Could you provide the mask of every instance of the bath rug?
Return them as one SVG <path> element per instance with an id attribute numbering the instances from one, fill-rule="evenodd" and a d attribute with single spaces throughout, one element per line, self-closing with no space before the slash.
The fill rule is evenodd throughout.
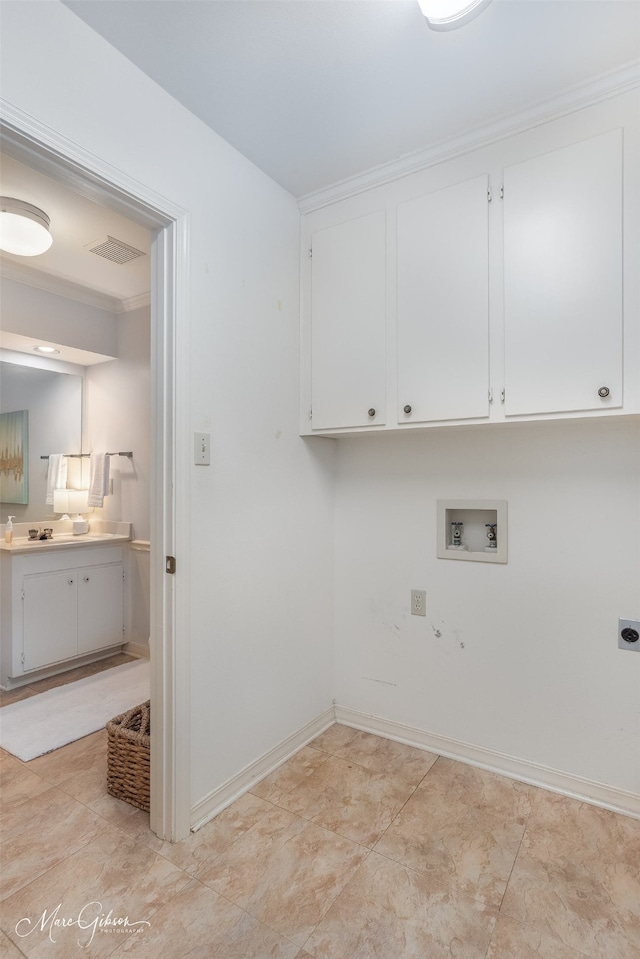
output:
<path id="1" fill-rule="evenodd" d="M 142 659 L 114 667 L 6 706 L 0 709 L 0 746 L 17 758 L 28 761 L 104 728 L 108 720 L 150 698 L 150 663 Z"/>

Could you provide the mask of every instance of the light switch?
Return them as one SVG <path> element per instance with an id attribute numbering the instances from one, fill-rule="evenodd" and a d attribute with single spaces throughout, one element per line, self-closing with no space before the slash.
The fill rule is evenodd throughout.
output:
<path id="1" fill-rule="evenodd" d="M 194 435 L 194 461 L 195 465 L 210 465 L 210 433 L 196 432 Z"/>

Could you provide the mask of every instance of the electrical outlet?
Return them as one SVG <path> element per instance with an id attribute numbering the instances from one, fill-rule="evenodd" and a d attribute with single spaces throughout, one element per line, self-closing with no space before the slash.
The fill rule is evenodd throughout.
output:
<path id="1" fill-rule="evenodd" d="M 422 590 L 411 590 L 411 615 L 426 616 L 426 591 Z"/>
<path id="2" fill-rule="evenodd" d="M 618 648 L 640 651 L 640 620 L 635 620 L 619 619 L 618 636 Z"/>

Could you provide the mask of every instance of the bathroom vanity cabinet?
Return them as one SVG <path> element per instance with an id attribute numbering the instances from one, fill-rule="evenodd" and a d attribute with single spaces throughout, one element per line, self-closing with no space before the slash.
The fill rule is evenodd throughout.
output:
<path id="1" fill-rule="evenodd" d="M 631 268 L 640 254 L 637 202 L 640 185 L 640 135 L 635 94 L 550 123 L 313 210 L 303 217 L 302 304 L 301 435 L 407 430 L 416 427 L 499 422 L 640 412 L 640 393 L 631 360 L 640 340 L 638 272 Z"/>
<path id="2" fill-rule="evenodd" d="M 32 546 L 33 552 L 2 553 L 3 572 L 2 667 L 1 686 L 11 688 L 50 674 L 85 663 L 121 648 L 124 642 L 124 547 L 121 543 L 105 545 L 99 541 L 89 545 L 38 551 L 38 545 Z"/>

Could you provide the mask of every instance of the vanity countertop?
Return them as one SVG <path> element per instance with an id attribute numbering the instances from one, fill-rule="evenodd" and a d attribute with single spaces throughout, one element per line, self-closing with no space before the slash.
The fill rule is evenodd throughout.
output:
<path id="1" fill-rule="evenodd" d="M 33 524 L 33 527 L 53 529 L 52 539 L 43 539 L 29 540 L 28 531 L 21 527 L 31 527 L 32 524 L 14 524 L 14 536 L 11 544 L 5 544 L 3 535 L 0 541 L 0 551 L 9 553 L 13 555 L 37 552 L 74 549 L 80 547 L 103 546 L 131 541 L 131 523 L 123 523 L 103 521 L 91 525 L 88 534 L 73 534 L 70 521 L 54 521 L 49 523 Z"/>

